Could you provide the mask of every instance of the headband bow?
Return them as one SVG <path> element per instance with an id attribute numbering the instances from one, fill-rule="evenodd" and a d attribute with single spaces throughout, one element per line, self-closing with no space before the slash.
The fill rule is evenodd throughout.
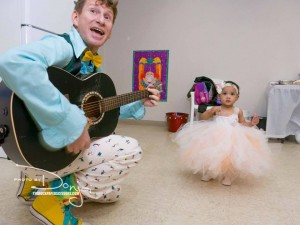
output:
<path id="1" fill-rule="evenodd" d="M 238 95 L 239 93 L 239 91 L 236 85 L 231 83 L 225 83 L 225 82 L 221 84 L 221 89 L 223 89 L 225 87 L 233 87 L 236 91 Z"/>

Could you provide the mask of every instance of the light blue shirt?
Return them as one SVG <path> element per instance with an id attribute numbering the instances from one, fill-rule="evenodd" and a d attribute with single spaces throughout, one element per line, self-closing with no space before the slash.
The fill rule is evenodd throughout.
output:
<path id="1" fill-rule="evenodd" d="M 14 91 L 17 96 L 23 100 L 30 113 L 39 125 L 41 130 L 41 134 L 46 144 L 55 149 L 59 149 L 72 143 L 80 136 L 87 122 L 86 118 L 83 111 L 75 105 L 71 104 L 52 84 L 48 79 L 47 68 L 50 66 L 55 66 L 63 68 L 69 63 L 73 56 L 73 50 L 70 44 L 62 37 L 55 35 L 48 35 L 38 41 L 33 42 L 26 45 L 20 46 L 10 50 L 5 53 L 0 55 L 0 76 L 9 89 Z M 142 119 L 145 113 L 145 107 L 141 101 L 137 101 L 121 107 L 120 112 L 120 118 L 127 118 Z M 75 54 L 78 58 L 87 47 L 74 27 L 73 26 L 69 34 L 74 48 Z"/>

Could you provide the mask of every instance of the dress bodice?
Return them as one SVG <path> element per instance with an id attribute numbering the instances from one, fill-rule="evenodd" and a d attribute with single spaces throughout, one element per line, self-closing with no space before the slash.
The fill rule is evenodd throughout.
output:
<path id="1" fill-rule="evenodd" d="M 218 115 L 218 114 L 214 116 L 214 120 L 218 123 L 224 123 L 229 124 L 233 126 L 236 126 L 234 125 L 238 124 L 238 116 L 239 108 L 235 107 L 234 110 L 234 111 L 231 115 L 227 116 Z"/>

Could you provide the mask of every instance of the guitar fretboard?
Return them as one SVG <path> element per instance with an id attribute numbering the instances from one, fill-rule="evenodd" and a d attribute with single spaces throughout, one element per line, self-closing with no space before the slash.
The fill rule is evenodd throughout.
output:
<path id="1" fill-rule="evenodd" d="M 132 102 L 146 98 L 149 96 L 149 92 L 146 90 L 141 90 L 143 91 L 138 91 L 110 97 L 103 99 L 100 100 L 100 105 L 101 111 L 102 113 L 114 109 Z"/>

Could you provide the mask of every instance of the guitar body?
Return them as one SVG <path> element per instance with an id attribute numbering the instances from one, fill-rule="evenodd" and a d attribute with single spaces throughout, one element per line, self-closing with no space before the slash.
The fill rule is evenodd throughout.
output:
<path id="1" fill-rule="evenodd" d="M 76 159 L 77 155 L 69 154 L 63 149 L 56 151 L 49 151 L 41 142 L 39 136 L 39 130 L 27 109 L 22 100 L 17 96 L 1 82 L 0 85 L 0 124 L 4 125 L 7 129 L 7 134 L 2 145 L 5 152 L 11 160 L 18 164 L 43 169 L 52 172 L 62 169 L 68 165 Z M 102 73 L 97 73 L 84 80 L 80 80 L 71 74 L 59 68 L 53 67 L 48 68 L 49 79 L 60 92 L 68 98 L 71 103 L 79 106 L 89 115 L 84 109 L 88 110 L 88 106 L 96 100 L 99 102 L 99 99 L 114 96 L 116 95 L 115 87 L 110 77 Z M 91 117 L 87 116 L 92 122 L 89 131 L 91 138 L 95 138 L 107 136 L 113 132 L 117 125 L 119 114 L 119 107 L 106 112 L 101 112 L 101 103 L 96 104 L 98 110 L 95 114 L 91 114 Z"/>

